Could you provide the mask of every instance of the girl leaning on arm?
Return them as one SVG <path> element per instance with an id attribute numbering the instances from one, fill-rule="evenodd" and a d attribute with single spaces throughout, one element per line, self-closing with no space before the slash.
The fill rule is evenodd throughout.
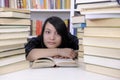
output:
<path id="1" fill-rule="evenodd" d="M 41 35 L 37 36 L 38 37 L 33 38 L 25 45 L 26 59 L 30 61 L 33 61 L 39 58 L 46 57 L 61 58 L 73 58 L 71 59 L 77 58 L 77 55 L 75 51 L 73 50 L 77 50 L 79 49 L 78 42 L 78 38 L 76 36 L 72 35 L 71 34 L 68 30 L 64 22 L 61 18 L 54 16 L 50 17 L 44 22 L 42 29 L 42 31 Z"/>

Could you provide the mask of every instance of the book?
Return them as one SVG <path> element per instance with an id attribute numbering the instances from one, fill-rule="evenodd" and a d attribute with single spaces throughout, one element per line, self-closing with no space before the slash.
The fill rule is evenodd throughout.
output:
<path id="1" fill-rule="evenodd" d="M 85 46 L 84 44 L 84 54 L 96 56 L 104 57 L 109 58 L 120 59 L 120 49 L 110 48 L 99 47 L 93 46 Z"/>
<path id="2" fill-rule="evenodd" d="M 91 36 L 96 37 L 94 36 L 98 37 L 96 36 L 103 37 L 112 37 L 115 38 L 113 37 L 120 38 L 120 28 L 113 28 L 107 27 L 109 28 L 105 27 L 100 28 L 102 27 L 86 27 L 84 30 L 84 36 Z"/>
<path id="3" fill-rule="evenodd" d="M 7 18 L 0 18 L 0 25 L 31 25 L 30 20 L 28 19 L 20 19 L 14 18 L 16 19 L 12 18 L 13 19 Z"/>
<path id="4" fill-rule="evenodd" d="M 0 58 L 0 66 L 2 66 L 14 63 L 25 60 L 25 53 L 21 53 L 23 54 L 19 54 L 8 56 L 7 56 Z"/>
<path id="5" fill-rule="evenodd" d="M 72 19 L 72 23 L 85 23 L 85 16 L 81 15 L 82 16 L 73 16 Z"/>
<path id="6" fill-rule="evenodd" d="M 9 8 L 3 7 L 5 8 L 0 8 L 0 12 L 6 12 L 10 11 L 23 13 L 30 13 L 30 10 L 24 9 L 20 9 L 16 8 L 18 9 L 13 8 Z"/>
<path id="7" fill-rule="evenodd" d="M 118 13 L 102 13 L 100 14 L 86 14 L 85 17 L 87 19 L 100 19 L 113 18 L 120 18 L 120 14 Z"/>
<path id="8" fill-rule="evenodd" d="M 57 66 L 58 67 L 78 67 L 78 63 L 77 60 L 69 59 L 54 59 L 50 57 L 47 57 L 43 58 L 39 58 L 39 59 L 34 61 L 31 66 L 31 68 L 42 68 L 53 67 Z"/>
<path id="9" fill-rule="evenodd" d="M 81 11 L 83 9 L 95 9 L 98 8 L 96 9 L 103 8 L 114 7 L 118 7 L 119 5 L 117 2 L 117 1 L 112 2 L 114 1 L 110 2 L 105 2 L 97 3 L 93 3 L 83 4 L 77 5 L 77 10 Z"/>
<path id="10" fill-rule="evenodd" d="M 0 12 L 0 18 L 28 18 L 29 19 L 30 18 L 30 14 L 21 13 L 17 12 Z"/>
<path id="11" fill-rule="evenodd" d="M 86 23 L 74 23 L 72 27 L 75 28 L 85 28 L 86 27 Z"/>
<path id="12" fill-rule="evenodd" d="M 77 32 L 77 36 L 79 39 L 83 38 L 84 34 L 83 32 Z"/>
<path id="13" fill-rule="evenodd" d="M 0 31 L 0 40 L 6 39 L 10 39 L 23 38 L 27 38 L 29 36 L 29 32 L 25 31 L 27 32 L 14 32 L 2 33 Z"/>
<path id="14" fill-rule="evenodd" d="M 111 48 L 115 48 L 120 49 L 120 38 L 115 38 L 101 37 L 83 37 L 83 45 L 95 46 L 102 47 Z"/>
<path id="15" fill-rule="evenodd" d="M 0 75 L 2 75 L 14 72 L 27 69 L 29 68 L 29 61 L 23 60 L 24 61 L 19 61 L 15 63 L 9 64 L 8 65 L 0 66 Z"/>
<path id="16" fill-rule="evenodd" d="M 97 9 L 99 8 L 89 9 L 82 9 L 81 12 L 82 15 L 89 14 L 97 14 L 106 13 L 104 14 L 108 13 L 110 14 L 113 13 L 118 13 L 119 15 L 120 11 L 120 8 L 118 7 L 111 7 L 113 8 L 109 7 L 111 8 L 101 8 Z"/>
<path id="17" fill-rule="evenodd" d="M 77 5 L 78 4 L 83 3 L 89 3 L 102 2 L 107 2 L 116 1 L 114 0 L 76 0 Z"/>
<path id="18" fill-rule="evenodd" d="M 102 57 L 95 56 L 89 55 L 84 55 L 84 62 L 89 64 L 93 64 L 103 66 L 111 68 L 118 69 L 120 70 L 120 59 L 115 59 Z"/>
<path id="19" fill-rule="evenodd" d="M 17 49 L 13 49 L 0 52 L 0 58 L 13 55 L 25 53 L 25 49 L 23 48 L 15 48 Z"/>
<path id="20" fill-rule="evenodd" d="M 18 43 L 9 45 L 1 46 L 0 47 L 0 52 L 7 51 L 19 48 L 24 48 L 24 43 L 26 42 L 21 43 L 23 42 L 19 43 L 18 41 Z"/>
<path id="21" fill-rule="evenodd" d="M 23 44 L 27 43 L 27 38 L 18 38 L 14 39 L 10 39 L 0 40 L 0 44 L 2 44 L 0 46 L 5 46 L 18 44 L 25 43 Z"/>
<path id="22" fill-rule="evenodd" d="M 120 27 L 120 21 L 119 23 L 120 19 L 120 18 L 110 18 L 106 19 L 100 19 L 88 20 L 87 18 L 86 23 L 87 25 L 85 26 L 90 26 L 94 27 L 98 26 L 99 27 Z"/>
<path id="23" fill-rule="evenodd" d="M 120 78 L 120 69 L 115 69 L 102 66 L 95 65 L 91 64 L 85 64 L 85 68 L 88 72 L 89 71 L 97 73 L 104 75 L 113 77 L 118 78 Z"/>
<path id="24" fill-rule="evenodd" d="M 81 44 L 79 44 L 79 51 L 84 51 L 84 46 Z"/>

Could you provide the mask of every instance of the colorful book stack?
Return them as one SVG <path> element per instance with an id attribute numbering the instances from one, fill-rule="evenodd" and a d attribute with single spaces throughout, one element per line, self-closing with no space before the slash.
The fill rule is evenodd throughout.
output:
<path id="1" fill-rule="evenodd" d="M 27 39 L 30 33 L 30 12 L 27 10 L 21 10 L 6 8 L 0 8 L 0 74 L 4 74 L 16 71 L 21 70 L 28 68 L 29 68 L 29 62 L 25 60 L 25 53 L 24 46 L 27 41 Z"/>
<path id="2" fill-rule="evenodd" d="M 79 11 L 80 9 L 81 14 L 84 14 L 86 18 L 86 25 L 87 25 L 85 29 L 84 30 L 83 44 L 84 46 L 84 60 L 86 68 L 86 70 L 93 72 L 98 73 L 109 76 L 113 77 L 120 78 L 120 7 L 118 7 L 119 5 L 116 0 L 90 0 L 92 2 L 89 2 L 89 0 L 84 1 L 82 0 L 84 2 L 81 2 L 78 0 L 77 1 L 77 2 L 79 1 L 80 2 L 80 4 L 78 8 Z M 107 4 L 105 5 L 99 5 L 99 7 L 98 8 L 97 4 Z M 89 7 L 85 7 L 81 6 L 82 5 L 87 6 L 90 5 Z M 95 5 L 97 6 L 92 6 L 93 5 Z"/>

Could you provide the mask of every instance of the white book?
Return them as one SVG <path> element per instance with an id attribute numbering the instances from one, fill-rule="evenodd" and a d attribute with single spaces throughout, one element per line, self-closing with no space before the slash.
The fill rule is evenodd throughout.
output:
<path id="1" fill-rule="evenodd" d="M 25 43 L 27 43 L 27 38 L 15 38 L 17 39 L 12 39 L 0 40 L 0 46 L 5 46 L 18 44 Z"/>
<path id="2" fill-rule="evenodd" d="M 114 0 L 76 0 L 76 3 L 86 3 L 99 2 L 106 2 L 109 1 L 107 2 L 112 1 L 116 1 Z"/>
<path id="3" fill-rule="evenodd" d="M 106 8 L 101 8 L 97 9 L 99 8 L 89 9 L 85 9 L 81 10 L 81 14 L 83 15 L 90 14 L 114 14 L 112 13 L 117 14 L 119 14 L 120 12 L 120 8 L 118 7 L 108 7 Z"/>
<path id="4" fill-rule="evenodd" d="M 18 41 L 18 43 L 10 45 L 0 46 L 0 52 L 7 51 L 20 48 L 24 48 L 24 43 L 26 42 L 20 43 Z"/>
<path id="5" fill-rule="evenodd" d="M 22 28 L 27 28 L 31 26 L 28 25 L 0 25 L 0 29 L 10 29 L 19 28 L 17 29 Z"/>
<path id="6" fill-rule="evenodd" d="M 29 34 L 29 32 L 13 32 L 9 33 L 0 33 L 0 40 L 7 39 L 20 38 L 28 38 Z"/>
<path id="7" fill-rule="evenodd" d="M 85 17 L 87 19 L 99 19 L 112 18 L 120 18 L 120 14 L 118 13 L 114 13 L 116 14 L 112 13 L 114 14 L 110 13 L 106 13 L 102 14 L 103 13 L 99 14 L 100 13 L 96 14 L 86 14 Z"/>
<path id="8" fill-rule="evenodd" d="M 28 27 L 24 28 L 15 28 L 11 29 L 13 28 L 9 29 L 11 28 L 7 29 L 0 29 L 0 33 L 6 33 L 10 32 L 8 33 L 13 32 L 21 32 L 30 31 L 30 28 Z"/>
<path id="9" fill-rule="evenodd" d="M 0 52 L 0 58 L 7 56 L 9 56 L 19 54 L 25 53 L 25 49 L 23 48 L 17 48 L 15 49 L 6 51 Z"/>
<path id="10" fill-rule="evenodd" d="M 113 48 L 115 48 L 120 49 L 120 38 L 114 38 L 100 37 L 83 37 L 83 45 L 95 46 L 100 47 Z"/>
<path id="11" fill-rule="evenodd" d="M 80 11 L 83 9 L 92 9 L 97 8 L 95 9 L 99 8 L 97 9 L 101 8 L 114 7 L 118 7 L 119 5 L 116 1 L 114 2 L 108 2 L 96 3 L 83 4 L 77 5 L 77 10 L 81 10 Z"/>
<path id="12" fill-rule="evenodd" d="M 94 36 L 99 37 L 97 36 L 102 37 L 111 37 L 116 38 L 114 37 L 119 38 L 120 38 L 120 28 L 114 28 L 116 27 L 112 28 L 108 27 L 109 28 L 105 27 L 100 28 L 102 27 L 86 27 L 84 30 L 84 36 L 89 36 L 93 37 L 91 36 L 96 37 Z"/>
<path id="13" fill-rule="evenodd" d="M 111 58 L 120 59 L 120 49 L 108 48 L 101 47 L 89 46 L 84 46 L 84 54 L 96 56 L 104 57 Z"/>
<path id="14" fill-rule="evenodd" d="M 0 17 L 4 18 L 3 17 L 9 18 L 7 17 L 18 18 L 30 18 L 30 14 L 23 13 L 15 12 L 11 12 L 13 11 L 9 12 L 0 12 Z"/>
<path id="15" fill-rule="evenodd" d="M 11 56 L 0 58 L 0 66 L 2 66 L 14 63 L 25 60 L 25 54 L 23 53 L 24 54 L 20 54 Z"/>
<path id="16" fill-rule="evenodd" d="M 99 57 L 87 55 L 84 55 L 84 62 L 86 63 L 98 65 L 112 68 L 119 69 L 120 69 L 120 59 L 115 59 L 109 58 Z"/>

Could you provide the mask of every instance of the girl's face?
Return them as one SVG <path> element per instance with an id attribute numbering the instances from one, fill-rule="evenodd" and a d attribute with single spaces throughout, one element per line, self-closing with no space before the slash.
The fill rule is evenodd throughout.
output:
<path id="1" fill-rule="evenodd" d="M 47 23 L 45 27 L 45 29 L 43 35 L 43 39 L 44 43 L 47 48 L 57 48 L 61 43 L 61 37 L 57 32 L 53 25 L 48 22 Z"/>

